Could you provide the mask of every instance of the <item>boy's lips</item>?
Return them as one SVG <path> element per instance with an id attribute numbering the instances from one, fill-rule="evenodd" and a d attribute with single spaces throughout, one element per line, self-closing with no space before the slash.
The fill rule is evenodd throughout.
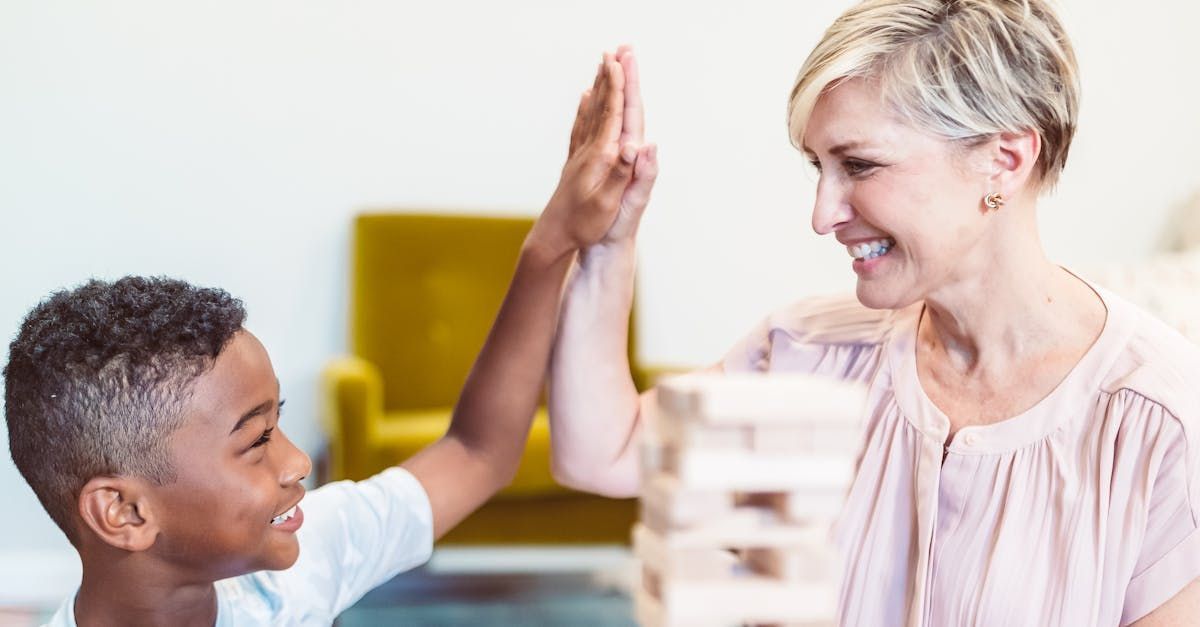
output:
<path id="1" fill-rule="evenodd" d="M 282 531 L 293 532 L 299 529 L 303 522 L 303 512 L 299 505 L 299 500 L 294 504 L 283 512 L 275 516 L 270 522 L 270 526 L 274 529 Z"/>

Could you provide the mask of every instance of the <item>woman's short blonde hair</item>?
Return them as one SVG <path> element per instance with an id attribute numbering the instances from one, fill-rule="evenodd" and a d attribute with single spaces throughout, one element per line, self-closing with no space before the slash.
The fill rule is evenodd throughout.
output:
<path id="1" fill-rule="evenodd" d="M 801 147 L 809 116 L 821 92 L 845 79 L 860 77 L 879 82 L 886 103 L 908 122 L 951 140 L 973 141 L 1003 132 L 1037 131 L 1043 145 L 1036 165 L 1042 187 L 1052 187 L 1062 172 L 1077 122 L 1080 90 L 1075 56 L 1060 20 L 1046 0 L 866 0 L 847 11 L 832 24 L 800 70 L 789 103 L 789 129 L 793 143 Z"/>

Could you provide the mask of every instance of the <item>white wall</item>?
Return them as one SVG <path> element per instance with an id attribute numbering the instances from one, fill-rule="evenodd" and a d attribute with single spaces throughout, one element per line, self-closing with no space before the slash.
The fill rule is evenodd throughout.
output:
<path id="1" fill-rule="evenodd" d="M 848 3 L 843 0 L 772 2 L 571 2 L 227 0 L 216 2 L 3 0 L 0 9 L 0 333 L 7 343 L 25 310 L 51 290 L 94 276 L 167 274 L 229 289 L 249 305 L 250 325 L 271 351 L 289 403 L 286 428 L 310 452 L 319 444 L 313 409 L 315 377 L 324 361 L 344 348 L 348 223 L 355 211 L 370 207 L 444 208 L 453 211 L 536 212 L 554 187 L 578 93 L 588 84 L 601 50 L 624 41 L 637 44 L 642 65 L 650 137 L 660 143 L 663 173 L 642 233 L 641 352 L 649 362 L 710 363 L 762 314 L 801 295 L 851 288 L 852 275 L 841 247 L 811 234 L 807 219 L 814 186 L 785 137 L 784 107 L 794 74 L 823 29 Z M 1042 209 L 1046 246 L 1067 265 L 1136 258 L 1152 250 L 1172 207 L 1200 184 L 1195 148 L 1200 142 L 1194 62 L 1200 57 L 1197 4 L 1175 1 L 1067 0 L 1064 9 L 1083 65 L 1085 92 L 1082 125 L 1063 184 Z M 12 551 L 61 551 L 67 548 L 5 455 L 0 458 L 0 599 L 36 594 L 5 583 L 29 576 Z"/>

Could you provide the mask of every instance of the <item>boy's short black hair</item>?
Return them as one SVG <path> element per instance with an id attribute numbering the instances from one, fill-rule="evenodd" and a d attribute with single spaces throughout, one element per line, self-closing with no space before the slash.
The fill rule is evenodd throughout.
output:
<path id="1" fill-rule="evenodd" d="M 175 480 L 166 442 L 180 423 L 195 378 L 210 368 L 222 349 L 242 327 L 246 315 L 242 303 L 223 290 L 197 287 L 179 280 L 162 277 L 126 277 L 114 282 L 92 280 L 75 288 L 54 293 L 29 312 L 10 346 L 8 362 L 3 371 L 5 383 L 5 413 L 12 459 L 47 511 L 74 544 L 76 500 L 85 483 L 96 476 L 140 476 L 161 485 Z"/>

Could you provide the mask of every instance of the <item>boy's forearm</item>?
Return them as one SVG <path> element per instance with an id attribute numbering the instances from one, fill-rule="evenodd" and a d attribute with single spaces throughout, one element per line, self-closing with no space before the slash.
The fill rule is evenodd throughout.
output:
<path id="1" fill-rule="evenodd" d="M 573 487 L 619 496 L 632 494 L 636 489 L 636 470 L 628 461 L 639 423 L 640 399 L 631 377 L 627 348 L 629 315 L 633 297 L 636 255 L 633 241 L 610 247 L 594 247 L 581 255 L 579 268 L 568 287 L 550 370 L 550 408 L 554 472 L 558 480 Z"/>
<path id="2" fill-rule="evenodd" d="M 552 249 L 531 236 L 523 246 L 510 286 L 485 343 L 469 374 L 455 409 L 447 435 L 458 439 L 466 447 L 494 465 L 500 486 L 507 485 L 519 462 L 532 418 L 540 401 L 559 313 L 563 282 L 575 255 Z"/>
<path id="3" fill-rule="evenodd" d="M 513 480 L 542 391 L 557 321 L 563 282 L 575 254 L 549 251 L 531 236 L 523 247 L 507 293 L 483 347 L 466 380 L 446 435 L 401 464 L 421 482 L 432 504 L 435 539 L 443 535 Z"/>

